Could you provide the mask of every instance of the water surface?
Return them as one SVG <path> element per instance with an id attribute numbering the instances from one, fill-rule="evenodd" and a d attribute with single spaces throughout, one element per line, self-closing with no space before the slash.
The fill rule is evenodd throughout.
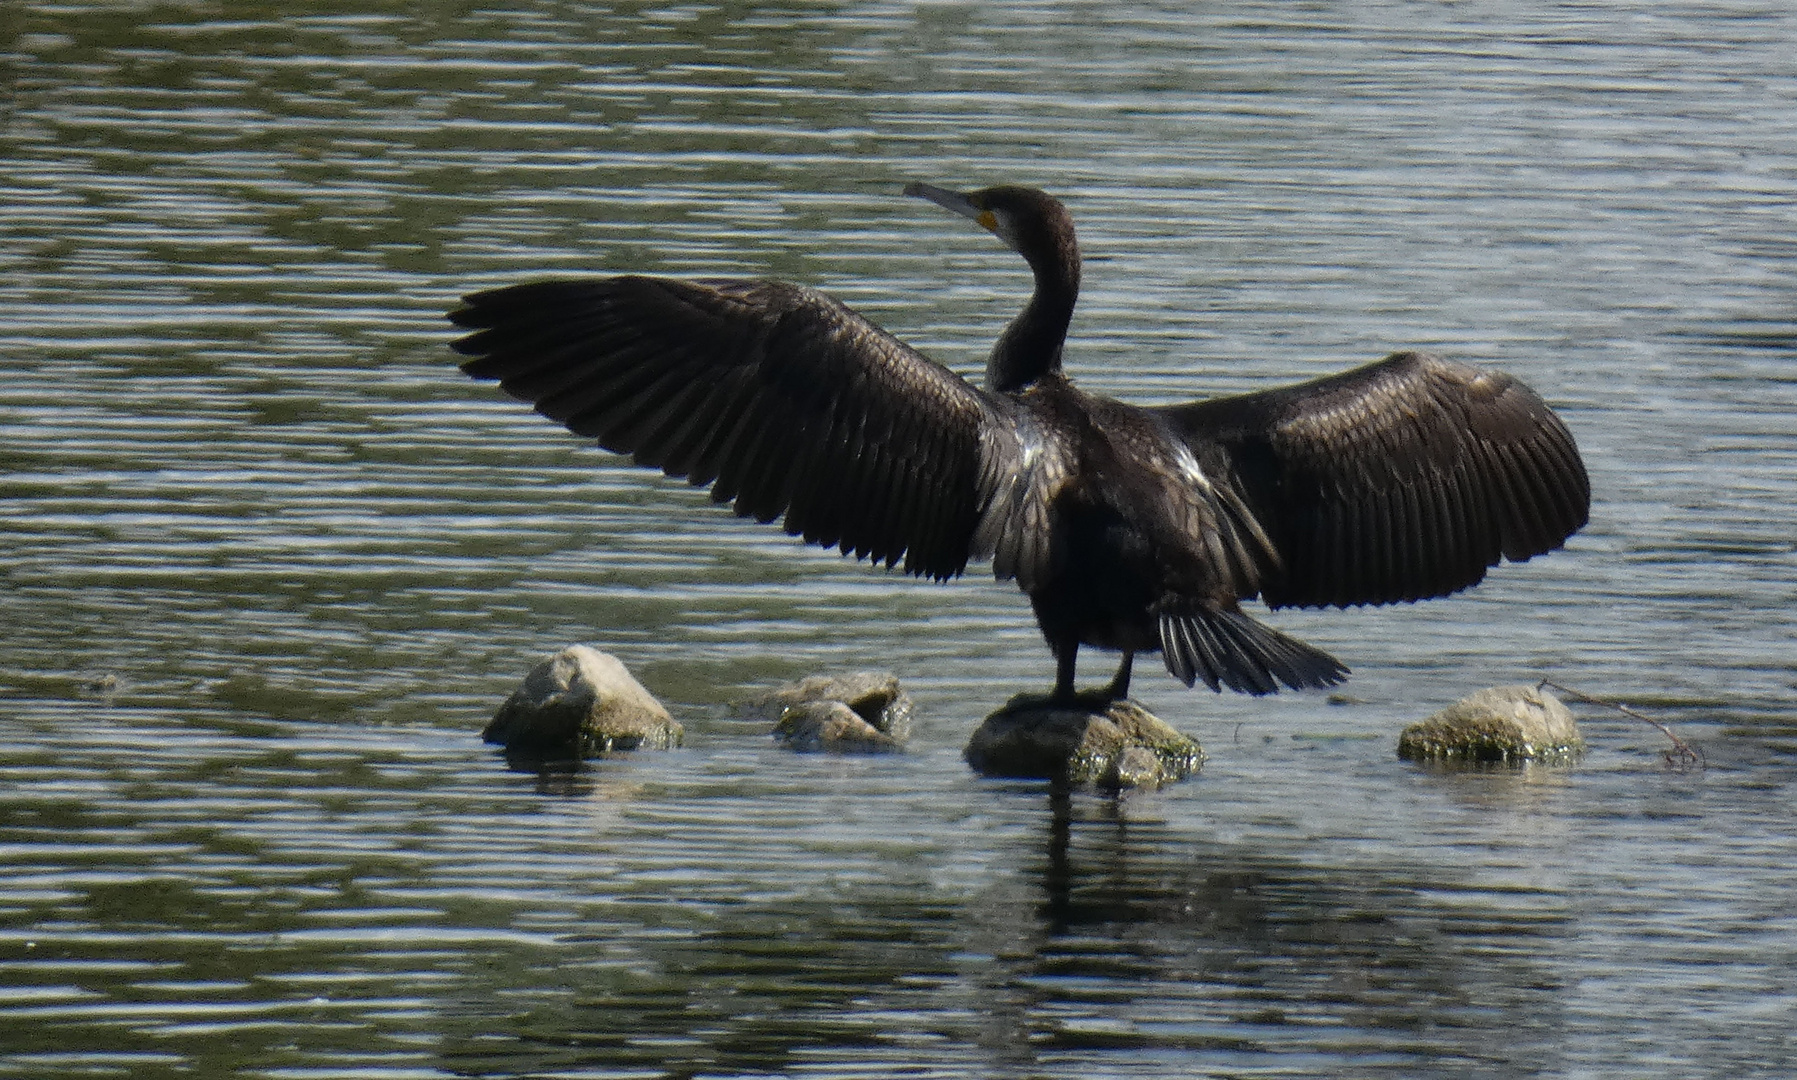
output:
<path id="1" fill-rule="evenodd" d="M 1797 77 L 1794 17 L 1776 5 L 1221 5 L 396 5 L 291 11 L 257 3 L 26 4 L 0 18 L 0 1075 L 493 1076 L 1787 1076 L 1792 1068 L 1794 643 L 1797 596 Z M 1090 262 L 1068 363 L 1082 385 L 1144 403 L 1275 385 L 1415 346 L 1513 371 L 1557 405 L 1581 443 L 1594 481 L 1593 523 L 1562 553 L 1502 571 L 1461 599 L 1385 610 L 1272 617 L 1355 668 L 1348 696 L 1212 697 L 1142 669 L 1140 697 L 1210 750 L 1198 779 L 1120 802 L 971 777 L 958 751 L 985 712 L 1053 671 L 1020 594 L 976 575 L 943 587 L 876 572 L 735 520 L 683 485 L 634 472 L 453 371 L 442 314 L 462 292 L 559 272 L 777 275 L 828 289 L 944 362 L 970 372 L 1029 287 L 1017 260 L 964 222 L 896 193 L 905 181 L 1042 184 L 1069 202 Z M 616 652 L 687 724 L 685 749 L 546 772 L 511 769 L 477 730 L 536 657 L 575 640 Z M 1439 774 L 1394 759 L 1399 728 L 1473 688 L 1546 676 L 1644 707 L 1704 747 L 1706 770 L 1668 770 L 1651 729 L 1582 709 L 1591 752 L 1577 769 Z M 865 666 L 896 670 L 920 704 L 913 750 L 868 760 L 786 755 L 723 705 L 778 679 Z"/>

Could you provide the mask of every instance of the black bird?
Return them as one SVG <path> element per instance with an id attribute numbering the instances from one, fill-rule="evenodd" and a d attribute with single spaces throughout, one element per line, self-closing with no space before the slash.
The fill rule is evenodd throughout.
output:
<path id="1" fill-rule="evenodd" d="M 1337 684 L 1349 673 L 1337 659 L 1254 620 L 1238 604 L 1257 595 L 1273 608 L 1383 604 L 1443 596 L 1474 585 L 1503 557 L 1517 562 L 1554 549 L 1588 520 L 1589 482 L 1571 434 L 1539 397 L 1513 378 L 1410 351 L 1337 375 L 1273 390 L 1150 409 L 1081 392 L 1062 373 L 1063 346 L 1080 285 L 1081 262 L 1071 218 L 1060 202 L 1036 189 L 1004 185 L 963 194 L 915 183 L 904 190 L 975 220 L 1024 257 L 1034 274 L 1034 295 L 993 346 L 982 389 L 937 364 L 824 293 L 774 280 L 677 280 L 640 276 L 546 281 L 474 293 L 449 318 L 473 332 L 455 342 L 467 374 L 487 380 L 601 446 L 710 490 L 712 499 L 811 542 L 939 580 L 960 575 L 970 560 L 990 558 L 997 580 L 1014 579 L 1028 597 L 1057 664 L 1054 700 L 1071 701 L 1080 645 L 1122 651 L 1122 662 L 1104 697 L 1127 697 L 1134 654 L 1159 651 L 1174 678 L 1255 694 Z"/>

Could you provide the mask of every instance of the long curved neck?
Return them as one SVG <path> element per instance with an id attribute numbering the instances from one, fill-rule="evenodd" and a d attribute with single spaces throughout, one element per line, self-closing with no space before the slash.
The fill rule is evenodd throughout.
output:
<path id="1" fill-rule="evenodd" d="M 1029 260 L 1035 275 L 1035 290 L 1023 310 L 1007 327 L 996 342 L 988 361 L 986 372 L 987 388 L 998 393 L 1020 390 L 1048 374 L 1060 372 L 1064 342 L 1078 294 L 1080 282 L 1080 258 L 1070 239 L 1064 246 Z"/>

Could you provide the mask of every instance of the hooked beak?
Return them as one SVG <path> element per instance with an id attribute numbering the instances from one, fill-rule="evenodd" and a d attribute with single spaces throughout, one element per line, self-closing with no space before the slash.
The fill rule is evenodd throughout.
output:
<path id="1" fill-rule="evenodd" d="M 924 198 L 948 210 L 974 220 L 989 231 L 997 232 L 997 219 L 992 212 L 975 204 L 967 195 L 919 182 L 911 182 L 903 188 L 903 195 Z"/>

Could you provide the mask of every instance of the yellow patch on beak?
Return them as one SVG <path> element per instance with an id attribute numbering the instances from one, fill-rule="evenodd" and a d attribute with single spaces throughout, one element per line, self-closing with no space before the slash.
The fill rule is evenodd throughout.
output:
<path id="1" fill-rule="evenodd" d="M 997 229 L 997 220 L 995 214 L 989 210 L 981 210 L 976 219 L 978 224 L 992 232 L 996 233 Z"/>

